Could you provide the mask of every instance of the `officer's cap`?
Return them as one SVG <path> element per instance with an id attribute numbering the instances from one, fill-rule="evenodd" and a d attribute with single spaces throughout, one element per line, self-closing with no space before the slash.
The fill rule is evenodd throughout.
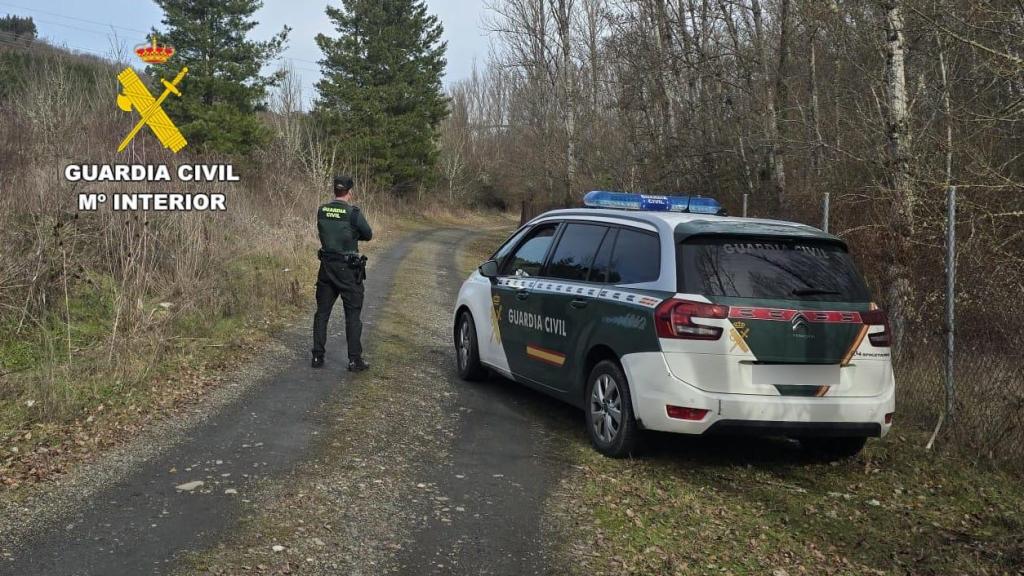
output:
<path id="1" fill-rule="evenodd" d="M 344 175 L 334 176 L 333 183 L 333 188 L 336 194 L 342 194 L 350 190 L 353 186 L 353 180 L 351 177 Z"/>

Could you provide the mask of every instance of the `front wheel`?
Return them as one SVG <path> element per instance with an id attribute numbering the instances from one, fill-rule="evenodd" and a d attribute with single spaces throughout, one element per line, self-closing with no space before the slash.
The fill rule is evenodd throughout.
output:
<path id="1" fill-rule="evenodd" d="M 802 448 L 814 455 L 830 461 L 849 459 L 857 455 L 863 448 L 867 442 L 867 437 L 805 437 L 799 439 Z"/>
<path id="2" fill-rule="evenodd" d="M 598 363 L 591 372 L 588 380 L 587 391 L 586 423 L 591 442 L 595 449 L 606 456 L 617 458 L 628 456 L 632 453 L 636 445 L 639 433 L 632 409 L 629 387 L 624 373 L 617 363 L 606 360 Z"/>
<path id="3" fill-rule="evenodd" d="M 459 314 L 455 336 L 455 343 L 458 372 L 461 379 L 468 381 L 481 381 L 487 374 L 486 368 L 480 363 L 478 343 L 473 317 L 468 310 L 464 310 Z"/>

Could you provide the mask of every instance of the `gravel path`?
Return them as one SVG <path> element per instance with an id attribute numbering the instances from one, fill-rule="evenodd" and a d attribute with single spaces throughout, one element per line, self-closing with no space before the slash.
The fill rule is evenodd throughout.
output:
<path id="1" fill-rule="evenodd" d="M 441 344 L 448 377 L 446 384 L 454 393 L 454 402 L 460 416 L 449 450 L 450 459 L 428 471 L 426 481 L 451 509 L 458 510 L 459 514 L 434 516 L 421 525 L 400 559 L 400 574 L 542 574 L 551 572 L 546 555 L 548 547 L 541 529 L 545 500 L 554 484 L 566 471 L 568 465 L 551 447 L 552 440 L 565 437 L 567 429 L 578 422 L 580 415 L 578 411 L 500 377 L 493 377 L 483 383 L 466 383 L 457 378 L 451 349 L 451 329 L 448 325 Z M 463 279 L 458 272 L 457 255 L 455 250 L 448 252 L 442 285 L 451 308 Z"/>
<path id="2" fill-rule="evenodd" d="M 457 379 L 451 349 L 451 307 L 462 279 L 456 259 L 468 240 L 480 234 L 466 230 L 433 230 L 401 241 L 378 257 L 367 284 L 366 338 L 374 370 L 354 378 L 344 373 L 343 328 L 340 306 L 332 323 L 326 370 L 314 371 L 308 367 L 309 327 L 303 322 L 285 334 L 269 356 L 239 370 L 243 382 L 231 385 L 222 403 L 147 441 L 153 446 L 125 450 L 131 457 L 98 470 L 97 478 L 80 489 L 63 487 L 51 507 L 27 506 L 19 511 L 26 525 L 37 529 L 14 546 L 13 531 L 0 526 L 0 574 L 34 575 L 251 574 L 531 574 L 552 573 L 541 523 L 552 486 L 569 468 L 556 446 L 579 427 L 578 412 L 499 377 L 473 385 Z"/>
<path id="3" fill-rule="evenodd" d="M 278 356 L 276 364 L 261 367 L 266 371 L 252 375 L 257 382 L 232 402 L 195 428 L 185 431 L 181 441 L 139 463 L 111 486 L 87 493 L 69 512 L 45 514 L 52 517 L 45 527 L 13 547 L 13 534 L 3 533 L 5 560 L 0 563 L 0 573 L 24 576 L 35 574 L 59 575 L 100 574 L 107 576 L 163 573 L 180 552 L 209 547 L 246 507 L 248 493 L 260 483 L 290 470 L 302 457 L 323 424 L 322 404 L 345 391 L 337 382 L 344 369 L 343 316 L 340 306 L 332 320 L 326 370 L 312 371 L 308 366 L 309 328 L 299 324 L 281 338 L 286 354 Z M 371 338 L 378 313 L 391 289 L 395 271 L 414 241 L 410 238 L 399 242 L 377 258 L 367 283 L 365 318 L 368 328 L 366 337 Z"/>

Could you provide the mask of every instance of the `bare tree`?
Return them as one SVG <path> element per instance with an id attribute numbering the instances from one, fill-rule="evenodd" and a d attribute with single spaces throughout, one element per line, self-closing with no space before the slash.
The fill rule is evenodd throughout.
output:
<path id="1" fill-rule="evenodd" d="M 559 40 L 560 62 L 558 73 L 560 80 L 561 98 L 560 107 L 565 133 L 565 146 L 564 197 L 567 205 L 571 203 L 574 195 L 577 163 L 576 150 L 576 121 L 577 113 L 576 72 L 572 54 L 571 29 L 573 0 L 555 0 L 556 4 L 555 17 Z"/>
<path id="2" fill-rule="evenodd" d="M 902 339 L 905 332 L 908 303 L 912 297 L 912 288 L 907 267 L 900 256 L 907 253 L 909 240 L 914 228 L 914 205 L 915 199 L 910 170 L 910 146 L 909 117 L 905 68 L 905 51 L 904 18 L 901 0 L 887 0 L 882 2 L 886 38 L 885 49 L 886 127 L 890 186 L 893 197 L 892 215 L 893 239 L 892 257 L 888 269 L 888 283 L 887 298 L 897 354 L 901 352 Z"/>
<path id="3" fill-rule="evenodd" d="M 302 146 L 303 99 L 301 79 L 289 62 L 280 68 L 278 74 L 281 79 L 279 84 L 271 95 L 270 102 L 270 109 L 272 113 L 272 121 L 280 141 L 283 145 L 288 158 L 299 158 Z"/>

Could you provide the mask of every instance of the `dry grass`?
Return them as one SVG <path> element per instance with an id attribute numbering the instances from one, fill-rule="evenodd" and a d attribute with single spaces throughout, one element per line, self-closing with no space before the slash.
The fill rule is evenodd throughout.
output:
<path id="1" fill-rule="evenodd" d="M 123 155 L 115 153 L 117 143 L 134 120 L 114 107 L 116 67 L 43 47 L 19 50 L 0 47 L 0 75 L 17 72 L 18 83 L 0 90 L 0 274 L 0 451 L 0 480 L 9 486 L 46 477 L 50 470 L 40 464 L 41 454 L 94 450 L 106 443 L 94 431 L 82 432 L 100 416 L 117 412 L 141 421 L 149 410 L 196 392 L 187 382 L 192 371 L 218 362 L 305 309 L 315 276 L 316 233 L 311 223 L 315 207 L 327 199 L 329 173 L 346 168 L 335 160 L 287 155 L 280 140 L 252 159 L 199 157 L 186 150 L 176 156 L 163 149 L 149 133 L 141 133 Z M 173 173 L 178 164 L 234 162 L 240 183 L 67 183 L 62 168 L 69 163 L 124 163 L 167 164 Z M 84 192 L 156 192 L 225 193 L 228 210 L 222 213 L 78 212 L 77 197 Z M 378 234 L 371 246 L 386 242 L 398 232 L 402 211 L 377 190 L 359 190 L 358 200 Z"/>

